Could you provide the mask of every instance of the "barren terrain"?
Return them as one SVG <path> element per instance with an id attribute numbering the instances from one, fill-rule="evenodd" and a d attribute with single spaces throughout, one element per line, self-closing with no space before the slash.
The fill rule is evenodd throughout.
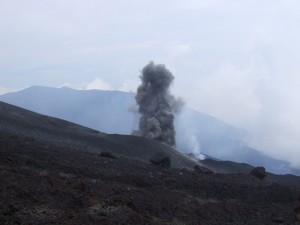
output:
<path id="1" fill-rule="evenodd" d="M 200 173 L 192 169 L 195 162 L 181 154 L 174 153 L 172 149 L 158 143 L 136 137 L 120 136 L 109 136 L 59 120 L 42 116 L 5 104 L 1 104 L 0 143 L 0 201 L 1 205 L 0 214 L 0 224 L 126 224 L 192 224 L 213 225 L 230 224 L 234 225 L 249 224 L 263 225 L 276 224 L 296 225 L 294 210 L 299 204 L 299 189 L 292 185 L 275 183 L 270 181 L 263 181 L 246 174 L 224 174 L 216 173 L 212 174 Z M 151 165 L 148 160 L 151 155 L 161 151 L 170 154 L 172 168 L 167 168 Z M 104 151 L 109 152 L 116 157 L 104 157 L 99 154 Z M 145 150 L 135 157 L 133 153 Z"/>

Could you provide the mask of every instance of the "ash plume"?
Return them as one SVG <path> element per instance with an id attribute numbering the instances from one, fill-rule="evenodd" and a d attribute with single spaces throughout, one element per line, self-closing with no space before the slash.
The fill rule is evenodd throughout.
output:
<path id="1" fill-rule="evenodd" d="M 165 66 L 160 64 L 156 65 L 152 62 L 151 62 L 143 68 L 142 73 L 140 77 L 142 82 L 137 90 L 136 101 L 139 107 L 139 112 L 141 115 L 139 123 L 139 134 L 147 138 L 154 139 L 172 146 L 176 144 L 175 140 L 174 113 L 178 111 L 182 105 L 182 101 L 177 99 L 172 95 L 170 93 L 169 88 L 174 79 L 174 77 L 170 71 L 165 68 Z"/>

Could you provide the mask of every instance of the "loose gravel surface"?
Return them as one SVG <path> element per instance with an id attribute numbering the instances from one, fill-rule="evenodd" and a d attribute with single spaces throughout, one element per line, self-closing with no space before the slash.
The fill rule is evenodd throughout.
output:
<path id="1" fill-rule="evenodd" d="M 109 135 L 58 119 L 41 115 L 7 104 L 0 102 L 0 225 L 17 224 L 23 225 L 62 224 L 78 225 L 105 224 L 144 225 L 142 224 L 173 225 L 193 224 L 198 225 L 244 225 L 261 225 L 276 224 L 297 225 L 296 217 L 300 218 L 299 212 L 299 187 L 288 184 L 291 177 L 275 177 L 281 184 L 272 182 L 268 180 L 263 181 L 246 174 L 223 174 L 203 172 L 200 164 L 172 148 L 157 142 L 138 137 L 119 135 Z M 158 152 L 170 156 L 171 168 L 167 168 L 151 165 L 148 159 Z M 199 167 L 194 172 L 193 168 L 197 163 Z"/>
<path id="2" fill-rule="evenodd" d="M 123 157 L 111 158 L 103 157 L 99 154 L 65 148 L 37 141 L 33 139 L 6 135 L 0 132 L 0 224 L 118 224 L 171 224 L 185 224 L 220 225 L 227 224 L 238 225 L 247 224 L 251 225 L 284 224 L 288 225 L 297 224 L 295 219 L 294 210 L 299 204 L 298 200 L 299 190 L 294 187 L 265 182 L 248 175 L 236 174 L 200 174 L 187 169 L 164 168 L 140 161 Z"/>

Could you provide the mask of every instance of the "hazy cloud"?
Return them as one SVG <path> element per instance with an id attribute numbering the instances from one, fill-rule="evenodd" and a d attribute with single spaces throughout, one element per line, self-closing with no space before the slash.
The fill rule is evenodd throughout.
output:
<path id="1" fill-rule="evenodd" d="M 15 89 L 3 87 L 0 86 L 0 95 L 11 92 L 16 91 Z"/>
<path id="2" fill-rule="evenodd" d="M 111 86 L 100 78 L 95 78 L 93 81 L 85 83 L 78 84 L 74 84 L 68 83 L 61 86 L 64 87 L 68 87 L 79 90 L 90 90 L 94 89 L 105 90 L 112 90 Z"/>
<path id="3" fill-rule="evenodd" d="M 120 91 L 131 92 L 136 92 L 137 87 L 139 86 L 140 82 L 138 79 L 138 78 L 134 80 L 133 79 L 131 80 L 125 80 L 120 89 L 119 89 Z"/>

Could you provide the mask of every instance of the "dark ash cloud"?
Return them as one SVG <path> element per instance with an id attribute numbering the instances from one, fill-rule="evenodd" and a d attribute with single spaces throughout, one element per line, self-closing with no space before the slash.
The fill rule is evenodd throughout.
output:
<path id="1" fill-rule="evenodd" d="M 174 117 L 174 113 L 178 111 L 182 105 L 182 101 L 177 99 L 171 94 L 169 89 L 174 79 L 173 75 L 165 66 L 160 64 L 156 65 L 152 62 L 151 62 L 142 69 L 141 79 L 142 83 L 137 90 L 136 101 L 139 107 L 139 112 L 141 115 L 139 123 L 139 134 L 147 138 L 154 139 L 172 146 L 176 146 L 175 138 Z"/>

